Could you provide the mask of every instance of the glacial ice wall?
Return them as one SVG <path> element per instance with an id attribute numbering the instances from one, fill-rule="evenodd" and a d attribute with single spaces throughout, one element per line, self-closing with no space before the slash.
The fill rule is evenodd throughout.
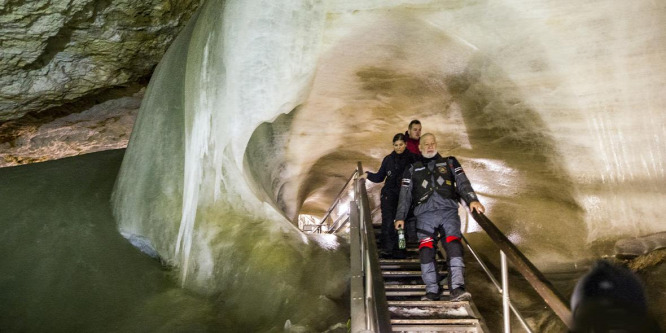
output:
<path id="1" fill-rule="evenodd" d="M 297 230 L 270 201 L 262 201 L 243 163 L 247 141 L 257 126 L 293 109 L 307 93 L 323 23 L 322 5 L 316 2 L 224 1 L 208 1 L 195 16 L 167 53 L 151 81 L 131 138 L 114 192 L 114 211 L 120 230 L 126 237 L 139 236 L 150 244 L 165 262 L 178 268 L 180 282 L 186 287 L 207 295 L 218 296 L 222 322 L 238 331 L 267 331 L 282 327 L 286 321 L 320 330 L 332 323 L 345 320 L 347 303 L 341 300 L 347 288 L 348 253 L 333 235 L 309 239 Z"/>
<path id="2" fill-rule="evenodd" d="M 248 1 L 208 1 L 171 48 L 152 79 L 123 164 L 114 195 L 115 211 L 121 232 L 145 236 L 165 260 L 179 267 L 184 286 L 233 298 L 251 290 L 273 301 L 258 308 L 267 314 L 299 312 L 288 305 L 298 285 L 310 286 L 306 295 L 334 295 L 342 273 L 332 263 L 344 261 L 341 253 L 330 253 L 298 232 L 289 222 L 300 212 L 322 212 L 358 160 L 374 171 L 389 151 L 392 134 L 404 131 L 409 120 L 419 118 L 425 131 L 437 134 L 442 154 L 453 154 L 461 160 L 491 218 L 539 265 L 572 262 L 595 253 L 588 250 L 596 242 L 664 231 L 659 204 L 664 199 L 666 98 L 662 92 L 666 86 L 666 4 L 649 1 L 522 1 L 280 1 Z M 326 262 L 330 270 L 311 269 L 314 262 Z M 272 287 L 277 276 L 285 278 L 278 290 Z M 316 287 L 310 284 L 323 278 L 329 283 Z M 472 222 L 467 231 L 479 231 Z"/>
<path id="3" fill-rule="evenodd" d="M 417 117 L 424 123 L 424 131 L 439 135 L 441 152 L 458 156 L 489 210 L 489 216 L 536 262 L 570 262 L 600 253 L 588 250 L 596 243 L 661 232 L 659 203 L 665 198 L 664 139 L 666 63 L 665 3 L 600 1 L 590 3 L 537 1 L 405 2 L 400 6 L 340 1 L 330 7 L 323 49 L 309 98 L 293 116 L 292 151 L 304 150 L 310 154 L 292 154 L 295 167 L 309 170 L 313 153 L 321 158 L 364 155 L 364 166 L 378 168 L 382 157 L 390 151 L 389 139 L 394 132 L 404 131 L 408 121 Z M 322 148 L 322 141 L 332 145 Z M 479 230 L 472 223 L 470 231 Z"/>

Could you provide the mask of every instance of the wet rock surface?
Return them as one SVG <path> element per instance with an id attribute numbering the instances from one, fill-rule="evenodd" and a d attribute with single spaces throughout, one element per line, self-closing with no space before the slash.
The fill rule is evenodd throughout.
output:
<path id="1" fill-rule="evenodd" d="M 0 124 L 0 167 L 5 167 L 57 159 L 105 150 L 126 148 L 140 105 L 145 90 L 141 89 L 129 96 L 113 98 L 95 105 L 81 112 L 67 114 L 68 111 L 55 112 L 44 117 L 25 117 Z"/>
<path id="2" fill-rule="evenodd" d="M 622 239 L 616 242 L 615 247 L 615 255 L 619 258 L 632 258 L 647 254 L 655 250 L 666 248 L 666 232 L 661 232 L 641 237 Z"/>
<path id="3" fill-rule="evenodd" d="M 168 47 L 200 3 L 196 0 L 188 0 L 175 2 L 160 0 L 141 1 L 113 0 L 98 1 L 88 0 L 60 1 L 41 0 L 31 1 L 11 1 L 0 1 L 0 122 L 21 117 L 30 112 L 39 112 L 74 101 L 86 95 L 97 94 L 110 87 L 128 85 L 150 75 Z"/>

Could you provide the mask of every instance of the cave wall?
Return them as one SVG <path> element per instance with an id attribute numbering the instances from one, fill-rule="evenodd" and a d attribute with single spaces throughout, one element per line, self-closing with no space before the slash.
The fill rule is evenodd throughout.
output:
<path id="1" fill-rule="evenodd" d="M 0 122 L 21 117 L 31 112 L 38 113 L 73 102 L 90 95 L 98 95 L 114 87 L 127 86 L 150 76 L 154 68 L 178 33 L 199 5 L 199 0 L 170 1 L 160 0 L 139 1 L 115 0 L 33 1 L 0 1 Z"/>

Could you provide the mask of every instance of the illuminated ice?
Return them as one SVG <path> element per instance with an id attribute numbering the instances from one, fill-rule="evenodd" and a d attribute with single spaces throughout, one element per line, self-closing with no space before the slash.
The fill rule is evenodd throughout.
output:
<path id="1" fill-rule="evenodd" d="M 298 326 L 315 320 L 294 303 L 317 304 L 320 314 L 336 307 L 330 302 L 319 303 L 323 294 L 334 300 L 344 283 L 346 262 L 343 245 L 336 251 L 326 250 L 328 242 L 310 241 L 292 225 L 299 213 L 315 215 L 325 210 L 360 159 L 367 170 L 377 170 L 383 156 L 391 152 L 390 138 L 412 119 L 421 119 L 425 132 L 436 133 L 441 153 L 457 156 L 488 209 L 488 215 L 539 265 L 593 255 L 588 249 L 596 241 L 663 232 L 661 203 L 665 199 L 666 67 L 665 3 L 649 1 L 615 2 L 610 5 L 572 1 L 372 1 L 251 1 L 208 1 L 172 47 L 153 77 L 116 186 L 114 201 L 120 231 L 145 237 L 165 260 L 179 268 L 183 285 L 201 292 L 224 295 L 229 301 L 238 301 L 247 293 L 262 295 L 263 303 L 244 302 L 232 315 L 260 312 L 282 328 L 286 319 Z M 375 204 L 379 186 L 369 187 Z"/>

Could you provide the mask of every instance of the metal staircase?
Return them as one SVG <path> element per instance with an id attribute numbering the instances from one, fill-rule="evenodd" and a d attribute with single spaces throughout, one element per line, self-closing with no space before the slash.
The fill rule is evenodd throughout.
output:
<path id="1" fill-rule="evenodd" d="M 399 332 L 489 332 L 473 301 L 449 302 L 449 292 L 446 282 L 447 273 L 446 268 L 446 262 L 441 250 L 437 260 L 437 265 L 440 269 L 439 273 L 443 290 L 441 300 L 437 301 L 420 301 L 425 292 L 425 287 L 421 278 L 420 263 L 418 257 L 417 243 L 408 242 L 407 254 L 405 259 L 379 259 L 380 268 L 384 283 L 384 287 L 392 331 Z M 375 234 L 379 235 L 379 226 L 374 226 Z"/>
<path id="2" fill-rule="evenodd" d="M 390 332 L 490 332 L 472 300 L 452 303 L 446 286 L 445 255 L 441 245 L 438 252 L 438 264 L 440 268 L 441 286 L 444 291 L 439 301 L 421 301 L 421 296 L 425 294 L 425 287 L 422 282 L 416 244 L 408 242 L 406 259 L 380 259 L 377 250 L 378 227 L 373 224 L 364 179 L 355 177 L 363 172 L 360 161 L 356 170 L 347 180 L 320 223 L 311 225 L 310 232 L 347 233 L 349 237 L 351 273 L 350 283 L 351 305 L 350 332 L 355 333 Z M 543 275 L 522 253 L 484 214 L 470 212 L 473 218 L 500 250 L 501 284 L 463 236 L 464 243 L 497 290 L 502 300 L 503 332 L 511 332 L 510 315 L 514 314 L 527 333 L 532 333 L 531 329 L 510 299 L 508 265 L 510 261 L 514 268 L 543 299 L 545 303 L 561 320 L 571 330 L 571 313 L 564 298 L 558 293 Z M 341 201 L 342 195 L 349 185 L 353 186 L 353 195 L 347 203 L 349 207 L 348 214 L 333 219 L 330 214 Z M 492 329 L 499 331 L 498 326 Z"/>

